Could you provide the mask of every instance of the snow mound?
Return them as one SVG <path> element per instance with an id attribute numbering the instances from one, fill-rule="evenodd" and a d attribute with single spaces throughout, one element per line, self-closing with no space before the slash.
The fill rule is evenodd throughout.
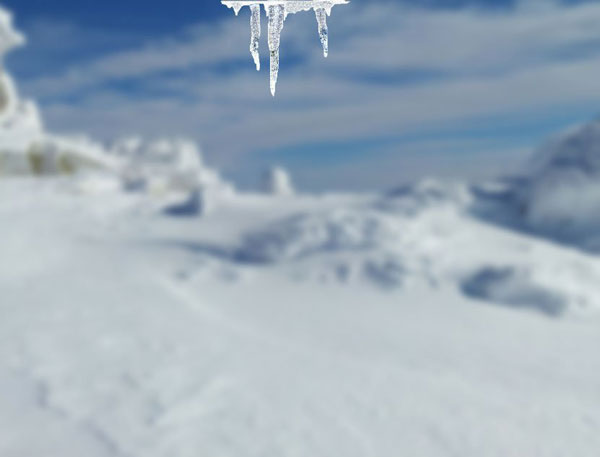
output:
<path id="1" fill-rule="evenodd" d="M 485 267 L 477 271 L 463 282 L 462 289 L 466 295 L 478 299 L 517 307 L 534 309 L 549 315 L 556 316 L 562 314 L 568 306 L 568 299 L 559 291 L 536 282 L 529 271 L 512 267 Z"/>
<path id="2" fill-rule="evenodd" d="M 266 263 L 298 259 L 316 254 L 349 251 L 362 251 L 376 248 L 396 239 L 400 230 L 399 224 L 392 218 L 380 213 L 365 208 L 361 209 L 342 209 L 326 212 L 298 214 L 270 225 L 263 229 L 250 233 L 245 237 L 236 257 L 241 260 L 249 262 Z"/>
<path id="3" fill-rule="evenodd" d="M 149 140 L 138 137 L 128 137 L 116 141 L 110 150 L 110 155 L 116 158 L 122 165 L 120 173 L 126 190 L 133 191 L 144 191 L 156 194 L 175 192 L 187 194 L 184 201 L 166 208 L 165 214 L 175 216 L 190 215 L 201 215 L 214 206 L 221 199 L 235 194 L 233 186 L 222 179 L 218 172 L 204 165 L 201 152 L 196 144 L 191 140 L 179 138 L 165 138 L 154 140 Z"/>
<path id="4" fill-rule="evenodd" d="M 391 212 L 408 216 L 412 216 L 424 210 L 442 206 L 461 208 L 467 206 L 471 201 L 471 194 L 467 185 L 459 182 L 445 182 L 432 179 L 427 179 L 414 184 L 407 185 L 394 189 L 387 193 L 375 203 L 377 207 Z"/>
<path id="5" fill-rule="evenodd" d="M 188 196 L 183 201 L 167 206 L 164 212 L 168 215 L 176 217 L 190 217 L 202 215 L 205 210 L 205 202 L 202 194 L 198 189 L 190 192 Z"/>
<path id="6" fill-rule="evenodd" d="M 600 301 L 598 297 L 598 284 L 600 280 L 600 271 L 594 258 L 573 260 L 566 256 L 560 257 L 549 255 L 544 262 L 536 261 L 517 262 L 515 257 L 513 262 L 496 265 L 483 264 L 467 273 L 459 283 L 462 292 L 467 296 L 480 300 L 513 307 L 534 310 L 550 316 L 558 317 L 564 314 L 583 315 L 595 314 L 600 308 Z"/>
<path id="7" fill-rule="evenodd" d="M 0 6 L 0 161 L 5 161 L 4 156 L 8 151 L 23 150 L 28 146 L 31 140 L 39 138 L 42 132 L 42 125 L 37 108 L 33 102 L 20 100 L 14 83 L 10 77 L 4 70 L 2 63 L 5 54 L 15 47 L 24 43 L 24 37 L 13 27 L 11 14 Z"/>
<path id="8" fill-rule="evenodd" d="M 575 243 L 587 249 L 596 250 L 600 249 L 600 120 L 567 133 L 546 145 L 537 154 L 533 172 L 529 175 L 529 180 L 521 194 L 521 204 L 526 224 L 535 231 L 563 241 Z"/>
<path id="9" fill-rule="evenodd" d="M 264 193 L 275 196 L 289 196 L 294 194 L 294 189 L 290 175 L 286 170 L 280 167 L 271 167 L 263 174 L 261 185 L 261 189 Z"/>
<path id="10" fill-rule="evenodd" d="M 17 90 L 13 81 L 8 74 L 3 71 L 0 66 L 0 160 L 7 160 L 5 156 L 26 152 L 32 143 L 38 141 L 43 138 L 43 128 L 41 119 L 37 106 L 31 101 L 19 99 Z"/>
<path id="11" fill-rule="evenodd" d="M 29 100 L 22 100 L 13 81 L 0 65 L 0 175 L 40 175 L 71 174 L 80 170 L 112 168 L 115 164 L 106 154 L 101 146 L 83 137 L 63 137 L 47 134 L 44 130 L 39 110 L 35 103 Z M 0 7 L 0 64 L 4 54 L 16 46 L 24 42 L 24 37 L 13 28 L 11 15 Z"/>
<path id="12" fill-rule="evenodd" d="M 84 171 L 99 170 L 115 170 L 118 166 L 118 162 L 106 154 L 102 146 L 84 136 L 64 137 L 40 133 L 39 135 L 23 134 L 21 143 L 15 144 L 14 140 L 19 138 L 13 135 L 11 139 L 12 143 L 8 148 L 0 139 L 0 175 L 32 175 L 36 176 L 69 175 Z"/>

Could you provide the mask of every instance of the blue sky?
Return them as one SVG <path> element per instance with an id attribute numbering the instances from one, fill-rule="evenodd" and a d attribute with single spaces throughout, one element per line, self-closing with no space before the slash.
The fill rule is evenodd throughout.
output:
<path id="1" fill-rule="evenodd" d="M 600 94 L 600 6 L 597 2 L 555 2 L 551 0 L 427 0 L 407 2 L 354 0 L 350 6 L 336 7 L 330 19 L 330 58 L 322 59 L 314 17 L 307 13 L 289 17 L 283 32 L 281 71 L 277 97 L 270 98 L 267 71 L 255 72 L 248 50 L 248 12 L 242 12 L 237 18 L 217 1 L 87 1 L 0 0 L 1 4 L 12 10 L 18 27 L 28 36 L 28 46 L 11 54 L 6 64 L 17 78 L 22 92 L 39 101 L 49 128 L 69 132 L 85 132 L 106 142 L 122 135 L 139 134 L 148 136 L 177 135 L 194 137 L 203 146 L 207 160 L 243 185 L 252 185 L 262 167 L 275 162 L 290 168 L 302 188 L 381 188 L 428 175 L 484 177 L 517 167 L 544 138 L 569 126 L 597 117 Z M 261 41 L 264 69 L 267 45 Z"/>

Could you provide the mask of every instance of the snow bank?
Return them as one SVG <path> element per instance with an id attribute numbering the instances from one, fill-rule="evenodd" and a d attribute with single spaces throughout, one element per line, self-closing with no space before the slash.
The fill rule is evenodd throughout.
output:
<path id="1" fill-rule="evenodd" d="M 263 175 L 261 183 L 261 190 L 267 194 L 277 196 L 289 196 L 294 194 L 294 189 L 290 175 L 286 170 L 280 167 L 270 167 Z"/>
<path id="2" fill-rule="evenodd" d="M 568 305 L 567 297 L 559 290 L 548 285 L 541 284 L 532 276 L 530 271 L 513 267 L 498 268 L 494 267 L 486 267 L 477 271 L 463 282 L 462 289 L 465 294 L 477 299 L 523 308 L 531 308 L 552 316 L 562 315 Z"/>
<path id="3" fill-rule="evenodd" d="M 69 174 L 86 169 L 105 169 L 114 167 L 116 163 L 107 156 L 101 145 L 95 143 L 84 137 L 65 137 L 49 134 L 44 131 L 42 120 L 37 106 L 33 101 L 21 99 L 13 81 L 1 66 L 1 61 L 7 51 L 24 42 L 24 37 L 13 28 L 11 15 L 0 7 L 0 175 L 18 175 L 27 174 L 42 175 Z"/>
<path id="4" fill-rule="evenodd" d="M 30 143 L 40 138 L 42 131 L 42 123 L 37 108 L 33 102 L 20 100 L 14 83 L 3 67 L 3 58 L 7 52 L 24 42 L 23 36 L 14 29 L 11 14 L 0 6 L 0 163 L 8 161 L 4 156 L 9 152 L 21 151 L 26 150 Z"/>
<path id="5" fill-rule="evenodd" d="M 462 208 L 468 205 L 472 199 L 471 193 L 467 184 L 459 182 L 444 182 L 429 178 L 418 182 L 414 184 L 405 185 L 386 193 L 376 204 L 377 207 L 389 211 L 407 216 L 412 216 L 424 210 L 442 206 L 457 208 Z"/>
<path id="6" fill-rule="evenodd" d="M 155 140 L 150 140 L 139 137 L 130 137 L 117 140 L 110 150 L 111 155 L 119 159 L 123 164 L 122 172 L 125 180 L 130 184 L 140 186 L 156 191 L 169 190 L 190 191 L 198 188 L 209 189 L 226 193 L 233 191 L 232 185 L 222 180 L 218 172 L 205 166 L 202 159 L 202 155 L 198 147 L 193 141 L 179 138 L 163 138 Z"/>
<path id="7" fill-rule="evenodd" d="M 521 202 L 526 224 L 535 231 L 561 240 L 575 243 L 585 248 L 595 250 L 600 249 L 600 120 L 567 133 L 546 145 L 538 152 L 530 178 L 521 195 Z"/>
<path id="8" fill-rule="evenodd" d="M 399 225 L 385 215 L 368 209 L 352 209 L 348 208 L 318 213 L 299 214 L 275 223 L 251 233 L 246 236 L 237 254 L 238 259 L 251 262 L 275 262 L 302 258 L 314 254 L 347 251 L 357 251 L 375 248 L 395 239 L 399 231 Z"/>

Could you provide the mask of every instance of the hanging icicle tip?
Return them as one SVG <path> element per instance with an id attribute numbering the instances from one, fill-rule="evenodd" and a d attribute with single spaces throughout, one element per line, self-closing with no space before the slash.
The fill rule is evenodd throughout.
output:
<path id="1" fill-rule="evenodd" d="M 292 14 L 302 11 L 314 10 L 317 22 L 319 38 L 323 48 L 323 54 L 327 58 L 329 50 L 329 44 L 327 18 L 331 13 L 333 6 L 347 4 L 349 0 L 264 0 L 260 1 L 252 0 L 223 0 L 222 4 L 233 9 L 237 17 L 243 6 L 249 6 L 251 13 L 250 22 L 251 28 L 250 51 L 257 70 L 260 71 L 260 57 L 259 46 L 261 34 L 261 4 L 264 8 L 268 19 L 268 42 L 270 54 L 270 87 L 272 95 L 275 96 L 279 70 L 281 34 L 287 14 Z"/>

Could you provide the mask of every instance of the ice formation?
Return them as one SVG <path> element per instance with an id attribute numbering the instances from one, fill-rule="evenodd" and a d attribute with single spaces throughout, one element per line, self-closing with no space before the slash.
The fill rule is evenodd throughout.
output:
<path id="1" fill-rule="evenodd" d="M 318 26 L 319 37 L 323 47 L 324 57 L 328 56 L 328 37 L 327 16 L 331 14 L 333 6 L 341 4 L 347 4 L 349 0 L 225 0 L 221 2 L 226 6 L 233 9 L 236 16 L 244 6 L 249 6 L 251 11 L 251 32 L 250 51 L 256 65 L 257 70 L 260 70 L 259 42 L 261 33 L 260 5 L 264 6 L 268 20 L 268 40 L 270 55 L 270 86 L 272 95 L 275 95 L 279 69 L 279 63 L 281 34 L 287 15 L 303 11 L 314 10 Z"/>

